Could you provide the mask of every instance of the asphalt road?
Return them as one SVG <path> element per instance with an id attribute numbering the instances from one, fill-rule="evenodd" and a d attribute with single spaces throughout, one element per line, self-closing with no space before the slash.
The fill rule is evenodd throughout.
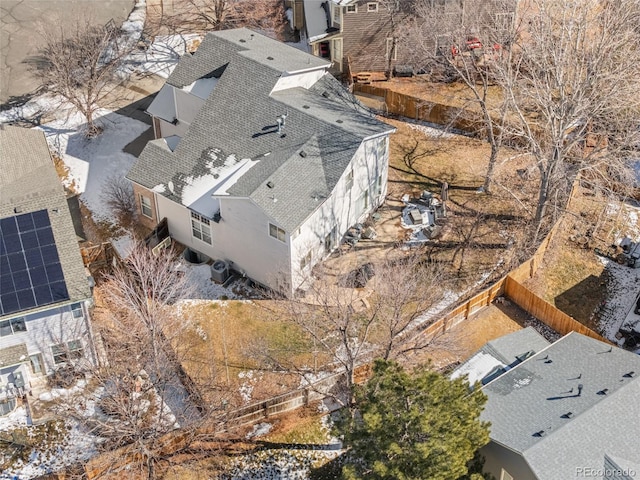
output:
<path id="1" fill-rule="evenodd" d="M 0 0 L 0 104 L 5 103 L 9 98 L 27 95 L 38 88 L 38 84 L 28 70 L 27 64 L 23 63 L 28 57 L 37 55 L 43 41 L 37 32 L 42 24 L 60 23 L 66 28 L 72 27 L 79 17 L 85 16 L 95 23 L 104 24 L 113 19 L 119 26 L 126 19 L 133 8 L 136 0 Z"/>

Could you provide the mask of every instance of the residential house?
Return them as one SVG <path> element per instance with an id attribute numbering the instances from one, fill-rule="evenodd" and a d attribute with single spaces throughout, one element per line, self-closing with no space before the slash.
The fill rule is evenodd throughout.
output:
<path id="1" fill-rule="evenodd" d="M 347 229 L 369 216 L 383 201 L 386 194 L 390 126 L 378 120 L 356 101 L 328 71 L 328 62 L 246 29 L 210 32 L 194 54 L 183 57 L 148 109 L 153 119 L 156 139 L 149 142 L 127 176 L 134 184 L 141 221 L 150 228 L 166 217 L 171 237 L 207 258 L 227 261 L 233 269 L 270 288 L 290 292 L 301 286 L 309 276 L 311 267 L 335 249 Z"/>
<path id="2" fill-rule="evenodd" d="M 314 55 L 331 60 L 336 72 L 353 75 L 363 72 L 384 72 L 388 74 L 420 71 L 422 66 L 415 53 L 427 43 L 434 49 L 447 53 L 451 51 L 450 31 L 462 25 L 469 34 L 469 39 L 475 39 L 475 43 L 467 45 L 470 49 L 483 47 L 477 38 L 479 27 L 486 28 L 489 24 L 493 28 L 504 29 L 513 24 L 518 0 L 482 0 L 474 2 L 467 0 L 433 0 L 429 1 L 407 0 L 396 1 L 348 0 L 304 0 L 304 14 L 306 37 Z M 420 5 L 420 22 L 424 22 L 432 38 L 412 38 L 405 27 L 416 24 L 416 5 Z"/>
<path id="3" fill-rule="evenodd" d="M 640 451 L 637 433 L 640 429 L 640 357 L 633 353 L 574 332 L 544 347 L 545 341 L 532 332 L 521 331 L 506 336 L 484 347 L 479 353 L 494 360 L 476 355 L 456 370 L 453 375 L 469 374 L 471 380 L 480 380 L 488 401 L 480 419 L 490 422 L 490 443 L 479 452 L 485 457 L 485 471 L 502 480 L 552 480 L 573 478 L 630 479 L 640 475 Z"/>
<path id="4" fill-rule="evenodd" d="M 88 309 L 92 301 L 90 285 L 80 253 L 65 194 L 57 175 L 43 131 L 0 125 L 0 414 L 5 414 L 15 406 L 15 398 L 55 369 L 69 361 L 82 359 L 95 364 L 95 355 L 90 330 Z"/>

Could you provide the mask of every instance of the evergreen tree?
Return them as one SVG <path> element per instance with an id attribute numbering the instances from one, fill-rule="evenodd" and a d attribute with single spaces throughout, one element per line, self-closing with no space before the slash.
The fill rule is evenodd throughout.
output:
<path id="1" fill-rule="evenodd" d="M 464 379 L 452 380 L 428 369 L 412 373 L 407 372 L 395 362 L 377 360 L 374 365 L 373 376 L 366 385 L 357 387 L 355 394 L 355 411 L 336 423 L 338 431 L 343 437 L 345 445 L 350 448 L 347 461 L 342 471 L 346 479 L 408 479 L 454 480 L 467 474 L 468 466 L 478 449 L 489 442 L 488 423 L 479 421 L 479 417 L 487 398 L 479 389 L 472 393 Z"/>

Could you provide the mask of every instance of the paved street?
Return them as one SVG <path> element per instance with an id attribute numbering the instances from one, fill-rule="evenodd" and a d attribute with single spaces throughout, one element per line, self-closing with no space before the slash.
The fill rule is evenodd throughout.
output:
<path id="1" fill-rule="evenodd" d="M 119 26 L 127 18 L 136 0 L 0 0 L 0 105 L 12 97 L 25 95 L 37 89 L 38 85 L 29 72 L 24 60 L 31 56 L 37 55 L 42 41 L 37 32 L 40 25 L 60 22 L 67 27 L 73 25 L 80 15 L 88 15 L 91 20 L 99 24 L 104 24 L 113 19 Z"/>

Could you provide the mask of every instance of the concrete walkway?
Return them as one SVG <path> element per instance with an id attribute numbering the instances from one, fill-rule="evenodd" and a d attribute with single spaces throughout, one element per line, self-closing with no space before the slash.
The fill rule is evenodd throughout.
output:
<path id="1" fill-rule="evenodd" d="M 0 105 L 12 98 L 26 96 L 34 92 L 40 86 L 30 73 L 25 59 L 37 55 L 44 42 L 37 32 L 44 25 L 60 24 L 65 28 L 69 28 L 83 15 L 87 15 L 90 20 L 97 24 L 104 24 L 112 19 L 117 25 L 121 25 L 133 8 L 136 0 L 0 0 Z"/>

